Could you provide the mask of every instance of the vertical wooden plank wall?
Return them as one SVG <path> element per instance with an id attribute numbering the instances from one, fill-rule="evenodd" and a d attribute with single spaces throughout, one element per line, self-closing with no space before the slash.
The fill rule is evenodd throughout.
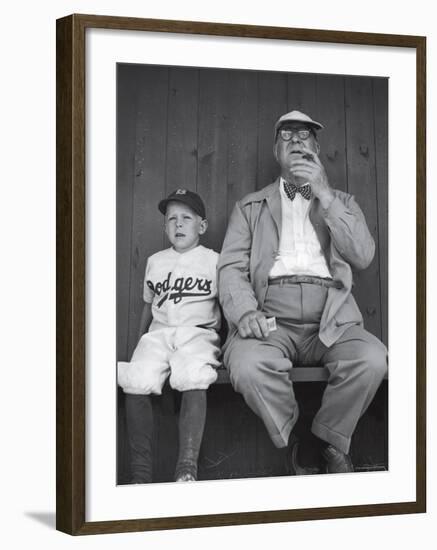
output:
<path id="1" fill-rule="evenodd" d="M 163 247 L 162 217 L 156 206 L 161 198 L 167 169 L 168 117 L 169 69 L 152 67 L 147 73 L 140 71 L 138 75 L 136 134 L 136 141 L 134 161 L 134 174 L 135 172 L 133 199 L 132 241 L 131 250 L 132 257 L 130 303 L 129 350 L 131 354 L 137 342 L 139 320 L 143 305 L 143 282 L 146 259 L 151 254 Z"/>
<path id="2" fill-rule="evenodd" d="M 258 97 L 258 86 L 259 80 L 257 72 L 245 71 L 229 71 L 229 79 L 232 84 L 229 88 L 228 121 L 228 130 L 227 149 L 228 153 L 227 166 L 227 186 L 226 190 L 227 200 L 227 218 L 228 218 L 237 200 L 251 192 L 256 184 L 257 172 L 257 166 L 253 159 L 257 159 L 258 147 L 258 128 L 259 120 Z"/>
<path id="3" fill-rule="evenodd" d="M 157 208 L 158 201 L 177 187 L 187 187 L 200 193 L 206 204 L 210 228 L 204 239 L 204 245 L 220 250 L 229 215 L 235 202 L 249 192 L 263 187 L 276 177 L 279 169 L 272 155 L 273 126 L 279 115 L 295 108 L 307 112 L 326 126 L 319 134 L 321 157 L 333 186 L 353 194 L 363 210 L 377 245 L 377 252 L 371 266 L 355 276 L 355 295 L 364 315 L 366 328 L 387 342 L 387 80 L 364 77 L 351 77 L 212 69 L 174 68 L 127 65 L 119 67 L 118 188 L 117 268 L 118 272 L 118 359 L 127 359 L 135 346 L 142 303 L 142 284 L 146 257 L 168 244 L 163 235 L 163 219 Z"/>
<path id="4" fill-rule="evenodd" d="M 332 186 L 343 191 L 347 191 L 347 184 L 346 131 L 344 89 L 345 84 L 343 76 L 330 76 L 320 75 L 316 77 L 316 108 L 317 116 L 316 120 L 320 120 L 325 127 L 326 131 L 319 132 L 319 142 L 321 149 L 320 158 L 328 174 L 329 180 Z"/>
<path id="5" fill-rule="evenodd" d="M 367 77 L 348 78 L 345 83 L 347 157 L 348 183 L 348 192 L 354 195 L 364 212 L 370 232 L 378 246 L 378 212 L 375 150 L 373 96 L 372 80 Z M 354 277 L 355 285 L 354 293 L 363 315 L 366 328 L 376 336 L 381 337 L 381 323 L 379 273 L 379 255 L 375 254 L 372 264 L 364 271 L 357 272 Z"/>
<path id="6" fill-rule="evenodd" d="M 117 94 L 119 107 L 117 114 L 117 140 L 118 146 L 116 199 L 117 203 L 116 222 L 117 228 L 116 235 L 117 259 L 116 263 L 117 275 L 117 357 L 126 357 L 129 352 L 127 345 L 128 340 L 130 313 L 129 309 L 130 303 L 129 297 L 131 278 L 131 251 L 132 215 L 135 147 L 136 141 L 136 120 L 137 112 L 134 73 L 129 65 L 118 65 L 117 70 Z"/>
<path id="7" fill-rule="evenodd" d="M 378 79 L 373 81 L 374 114 L 375 126 L 375 144 L 374 142 L 376 165 L 376 173 L 378 212 L 378 247 L 377 252 L 379 256 L 379 268 L 381 327 L 381 337 L 384 343 L 388 346 L 388 226 L 388 111 L 387 107 L 388 87 L 388 80 L 384 79 Z"/>
<path id="8" fill-rule="evenodd" d="M 135 79 L 137 71 L 133 70 L 131 65 L 117 65 L 117 96 L 118 100 L 117 121 L 117 140 L 118 146 L 116 199 L 117 203 L 116 220 L 116 270 L 117 292 L 116 302 L 117 320 L 117 357 L 128 357 L 130 352 L 128 345 L 130 321 L 130 300 L 132 251 L 132 220 L 134 183 L 134 164 L 136 145 L 136 120 L 137 114 L 136 93 L 137 83 Z M 120 473 L 128 471 L 128 456 L 129 452 L 125 435 L 125 412 L 121 389 L 119 389 L 117 424 L 117 469 Z"/>
<path id="9" fill-rule="evenodd" d="M 388 196 L 387 183 L 387 99 L 388 83 L 386 79 L 329 75 L 293 74 L 232 70 L 129 65 L 118 65 L 117 158 L 117 360 L 128 360 L 137 342 L 139 319 L 143 305 L 142 298 L 143 278 L 147 257 L 169 244 L 163 232 L 163 218 L 157 208 L 158 201 L 180 186 L 197 191 L 205 201 L 210 226 L 202 244 L 220 251 L 230 213 L 236 201 L 248 193 L 264 187 L 278 176 L 278 166 L 273 157 L 273 126 L 279 116 L 293 109 L 302 110 L 323 124 L 326 130 L 319 132 L 322 160 L 332 186 L 353 194 L 363 210 L 377 246 L 376 257 L 368 269 L 355 275 L 354 294 L 362 310 L 366 328 L 387 343 Z M 251 417 L 240 411 L 241 437 L 248 440 L 248 445 L 239 445 L 244 455 L 227 460 L 244 463 L 248 471 L 259 472 L 266 463 L 264 454 L 269 452 L 267 436 Z M 174 411 L 164 411 L 158 418 L 158 444 L 161 437 L 177 439 Z M 122 471 L 126 465 L 125 439 L 123 434 L 122 401 L 120 399 L 119 438 L 119 464 Z M 240 407 L 234 397 L 222 391 L 216 417 L 223 419 L 221 409 Z M 213 420 L 216 437 L 226 441 L 226 427 L 222 420 Z M 220 457 L 206 440 L 204 446 L 205 455 Z M 172 451 L 169 456 L 159 458 L 168 462 L 162 469 L 167 471 L 175 458 Z M 228 440 L 228 449 L 234 448 Z"/>
<path id="10" fill-rule="evenodd" d="M 170 71 L 169 78 L 168 108 L 167 155 L 165 178 L 163 182 L 168 190 L 184 187 L 196 191 L 197 175 L 198 112 L 199 72 L 194 69 L 181 69 L 175 68 Z"/>
<path id="11" fill-rule="evenodd" d="M 287 90 L 287 75 L 279 73 L 270 73 L 264 72 L 259 74 L 259 83 L 258 106 L 259 115 L 258 132 L 258 145 L 257 158 L 253 160 L 257 166 L 257 177 L 256 188 L 260 189 L 272 181 L 278 174 L 278 165 L 273 156 L 274 125 L 279 116 L 288 111 Z"/>
<path id="12" fill-rule="evenodd" d="M 198 166 L 197 191 L 204 200 L 206 205 L 208 222 L 208 230 L 203 240 L 205 245 L 218 251 L 221 246 L 222 236 L 226 227 L 227 194 L 226 190 L 228 161 L 227 156 L 227 139 L 229 118 L 228 114 L 229 98 L 229 72 L 215 69 L 207 69 L 200 72 L 199 101 L 198 154 Z"/>

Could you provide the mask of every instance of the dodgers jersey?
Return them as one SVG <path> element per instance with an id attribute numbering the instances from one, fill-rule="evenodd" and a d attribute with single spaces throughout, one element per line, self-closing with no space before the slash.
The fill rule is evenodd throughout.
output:
<path id="1" fill-rule="evenodd" d="M 220 328 L 220 312 L 217 297 L 217 277 L 216 273 L 219 254 L 212 250 L 199 245 L 193 249 L 183 253 L 176 252 L 172 247 L 158 252 L 148 258 L 145 274 L 143 298 L 145 302 L 152 304 L 152 310 L 153 320 L 148 331 L 156 330 L 167 327 L 188 326 L 200 326 L 217 330 Z"/>

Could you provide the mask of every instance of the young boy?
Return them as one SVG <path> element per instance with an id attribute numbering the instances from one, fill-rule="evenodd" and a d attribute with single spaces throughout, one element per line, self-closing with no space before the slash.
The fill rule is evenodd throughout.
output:
<path id="1" fill-rule="evenodd" d="M 160 394 L 168 374 L 171 387 L 183 393 L 179 421 L 179 453 L 174 477 L 175 481 L 195 481 L 197 477 L 197 462 L 206 418 L 206 389 L 218 378 L 215 368 L 219 365 L 220 343 L 217 331 L 220 327 L 220 313 L 217 299 L 216 276 L 218 253 L 199 245 L 199 237 L 208 229 L 204 205 L 200 196 L 186 189 L 178 189 L 159 203 L 158 208 L 165 216 L 165 230 L 172 247 L 152 255 L 147 262 L 144 284 L 144 307 L 140 322 L 139 341 L 130 362 L 118 362 L 118 382 L 126 394 L 126 416 L 131 457 L 132 483 L 146 483 L 152 481 L 152 438 L 153 418 L 150 394 Z"/>

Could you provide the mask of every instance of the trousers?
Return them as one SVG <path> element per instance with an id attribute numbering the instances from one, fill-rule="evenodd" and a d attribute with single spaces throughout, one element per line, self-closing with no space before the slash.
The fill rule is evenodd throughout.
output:
<path id="1" fill-rule="evenodd" d="M 220 352 L 218 335 L 215 331 L 197 327 L 181 326 L 183 327 L 169 327 L 145 333 L 139 341 L 135 349 L 130 362 L 118 361 L 118 383 L 123 389 L 125 393 L 134 394 L 161 394 L 165 380 L 170 375 L 169 381 L 172 388 L 181 391 L 206 389 L 218 378 L 215 368 L 220 364 L 218 359 Z"/>
<path id="2" fill-rule="evenodd" d="M 358 421 L 371 402 L 387 371 L 387 349 L 379 340 L 360 325 L 351 323 L 342 336 L 328 348 L 318 338 L 319 327 L 328 289 L 318 285 L 302 283 L 286 284 L 269 286 L 262 312 L 268 317 L 275 316 L 277 329 L 271 332 L 265 340 L 250 338 L 242 339 L 237 332 L 225 350 L 224 362 L 229 371 L 231 383 L 236 391 L 242 394 L 247 404 L 263 421 L 272 441 L 278 448 L 286 446 L 291 432 L 298 418 L 299 410 L 289 373 L 294 364 L 307 365 L 322 364 L 328 368 L 329 376 L 320 407 L 313 420 L 312 431 L 319 438 L 333 445 L 345 453 L 349 452 L 351 438 Z"/>

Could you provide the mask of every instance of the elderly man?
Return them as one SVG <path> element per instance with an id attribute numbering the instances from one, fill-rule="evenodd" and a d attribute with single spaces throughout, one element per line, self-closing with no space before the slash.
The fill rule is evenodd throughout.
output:
<path id="1" fill-rule="evenodd" d="M 220 300 L 229 325 L 229 334 L 224 350 L 224 359 L 233 387 L 242 394 L 249 407 L 262 419 L 275 446 L 293 449 L 296 441 L 292 431 L 298 417 L 298 408 L 289 374 L 293 364 L 322 364 L 328 368 L 329 377 L 320 408 L 313 420 L 312 431 L 317 439 L 328 473 L 349 472 L 354 470 L 349 455 L 351 437 L 358 421 L 372 400 L 386 372 L 387 366 L 387 350 L 378 339 L 363 328 L 363 319 L 352 293 L 352 270 L 365 269 L 373 259 L 375 246 L 361 210 L 352 196 L 331 187 L 319 156 L 320 149 L 316 132 L 324 127 L 304 113 L 293 111 L 282 116 L 275 125 L 274 155 L 280 166 L 280 177 L 273 183 L 245 197 L 236 204 L 230 219 L 218 266 Z M 304 468 L 296 472 L 297 465 L 293 462 L 295 473 L 306 473 Z"/>

